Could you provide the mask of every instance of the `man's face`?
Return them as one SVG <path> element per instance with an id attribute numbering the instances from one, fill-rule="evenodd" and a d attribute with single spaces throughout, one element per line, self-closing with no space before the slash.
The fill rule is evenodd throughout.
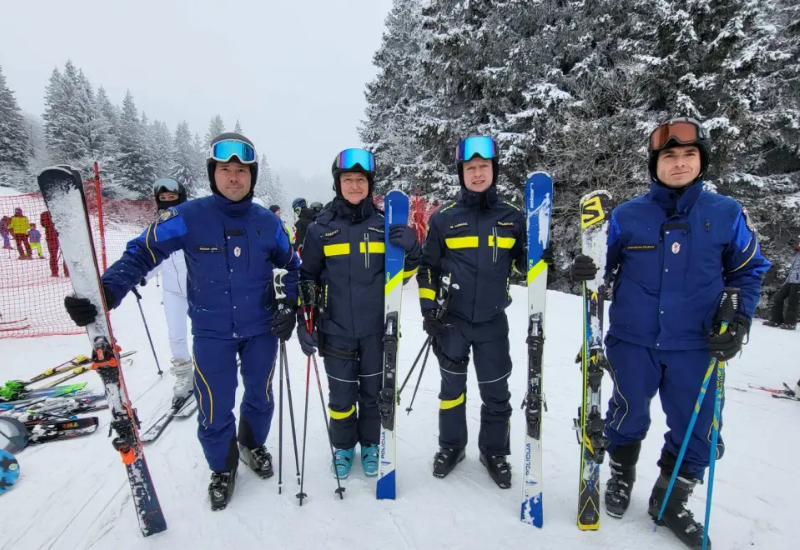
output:
<path id="1" fill-rule="evenodd" d="M 678 146 L 667 149 L 660 152 L 657 160 L 656 173 L 659 181 L 668 187 L 676 189 L 684 188 L 694 182 L 700 173 L 701 167 L 701 158 L 699 149 L 696 146 L 691 145 L 687 146 Z"/>
<path id="2" fill-rule="evenodd" d="M 251 187 L 251 172 L 249 166 L 233 161 L 235 162 L 217 162 L 214 175 L 217 188 L 224 197 L 234 202 L 237 202 L 243 199 L 249 194 Z"/>
<path id="3" fill-rule="evenodd" d="M 168 202 L 175 201 L 179 199 L 179 194 L 175 192 L 169 191 L 165 191 L 160 193 L 158 197 L 160 201 L 164 202 Z"/>
<path id="4" fill-rule="evenodd" d="M 463 171 L 464 183 L 467 189 L 474 192 L 484 192 L 491 186 L 493 178 L 493 167 L 491 161 L 478 157 L 472 159 L 463 163 Z"/>
<path id="5" fill-rule="evenodd" d="M 345 172 L 340 175 L 340 183 L 342 195 L 350 204 L 357 205 L 367 197 L 369 190 L 369 183 L 366 175 L 360 172 Z"/>

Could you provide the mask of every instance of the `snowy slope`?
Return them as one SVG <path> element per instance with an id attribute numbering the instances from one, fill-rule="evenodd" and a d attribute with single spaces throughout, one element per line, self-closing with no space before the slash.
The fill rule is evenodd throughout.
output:
<path id="1" fill-rule="evenodd" d="M 107 413 L 101 412 L 101 429 L 90 437 L 29 448 L 18 454 L 22 475 L 15 488 L 0 497 L 0 549 L 159 548 L 341 548 L 351 550 L 378 548 L 555 548 L 672 549 L 681 547 L 665 528 L 655 534 L 645 506 L 655 476 L 665 423 L 658 403 L 653 406 L 653 427 L 643 449 L 631 508 L 623 521 L 604 516 L 599 532 L 581 532 L 575 527 L 580 449 L 571 426 L 579 404 L 580 378 L 574 359 L 580 340 L 581 306 L 578 298 L 550 291 L 544 382 L 549 409 L 544 418 L 545 529 L 539 530 L 518 521 L 523 417 L 517 406 L 522 402 L 525 373 L 525 291 L 515 286 L 510 309 L 512 352 L 515 368 L 511 381 L 514 412 L 512 427 L 514 487 L 506 492 L 495 487 L 477 460 L 477 437 L 480 403 L 473 375 L 469 386 L 468 417 L 471 438 L 467 458 L 447 480 L 436 480 L 429 471 L 437 444 L 438 377 L 433 359 L 428 365 L 412 415 L 404 413 L 413 389 L 413 381 L 404 391 L 398 426 L 398 500 L 376 501 L 374 480 L 367 480 L 356 464 L 343 501 L 336 499 L 318 396 L 312 377 L 310 403 L 306 490 L 310 500 L 301 508 L 297 505 L 294 464 L 286 414 L 284 453 L 284 495 L 277 495 L 277 476 L 263 481 L 241 468 L 234 499 L 226 511 L 210 512 L 206 496 L 208 472 L 197 438 L 195 419 L 173 422 L 161 440 L 146 448 L 147 458 L 170 529 L 147 540 L 140 536 L 122 463 L 105 436 Z M 710 533 L 717 549 L 757 548 L 796 549 L 796 457 L 800 455 L 800 403 L 777 400 L 760 391 L 729 391 L 753 383 L 775 386 L 800 376 L 799 334 L 759 326 L 755 326 L 744 356 L 730 364 L 724 434 L 728 451 L 718 467 Z M 134 298 L 129 296 L 111 320 L 123 349 L 138 351 L 124 375 L 144 425 L 171 399 L 171 377 L 159 380 Z M 25 378 L 89 349 L 84 335 L 0 342 L 0 378 Z M 424 339 L 414 287 L 406 288 L 400 377 L 404 376 Z M 168 367 L 168 344 L 158 288 L 153 283 L 143 289 L 143 304 L 163 368 Z M 295 338 L 288 345 L 297 416 L 301 421 L 306 364 Z M 699 487 L 691 506 L 701 518 L 705 507 L 705 487 Z M 277 411 L 268 443 L 277 463 Z M 100 388 L 98 377 L 89 373 L 90 385 Z M 603 396 L 610 396 L 610 382 L 606 376 Z"/>

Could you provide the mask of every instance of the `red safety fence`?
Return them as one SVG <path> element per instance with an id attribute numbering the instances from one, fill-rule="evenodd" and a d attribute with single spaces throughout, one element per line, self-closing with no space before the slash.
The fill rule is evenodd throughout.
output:
<path id="1" fill-rule="evenodd" d="M 74 292 L 60 250 L 57 235 L 40 193 L 0 196 L 0 210 L 3 247 L 0 251 L 0 339 L 65 334 L 80 334 L 85 330 L 77 328 L 67 315 L 63 305 L 64 297 Z M 122 255 L 128 241 L 141 233 L 142 229 L 155 218 L 154 202 L 107 199 L 97 200 L 101 182 L 97 177 L 84 182 L 84 186 L 94 241 L 102 270 Z"/>

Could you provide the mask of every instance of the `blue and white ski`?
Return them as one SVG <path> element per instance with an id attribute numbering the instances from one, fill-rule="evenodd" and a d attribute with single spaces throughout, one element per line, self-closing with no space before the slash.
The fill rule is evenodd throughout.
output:
<path id="1" fill-rule="evenodd" d="M 383 386 L 380 394 L 379 405 L 381 420 L 379 468 L 376 492 L 377 499 L 394 499 L 396 495 L 396 420 L 397 398 L 397 372 L 401 308 L 404 273 L 405 252 L 402 247 L 392 245 L 389 241 L 390 228 L 394 225 L 408 225 L 409 200 L 406 194 L 394 189 L 385 196 L 385 282 L 383 343 L 384 347 Z"/>
<path id="2" fill-rule="evenodd" d="M 544 250 L 549 247 L 553 191 L 552 177 L 543 172 L 535 172 L 526 180 L 527 257 L 528 319 L 528 354 L 527 387 L 524 403 L 526 425 L 523 476 L 523 489 L 520 520 L 540 528 L 543 524 L 542 445 L 542 411 L 544 403 L 543 384 L 543 367 L 545 311 L 548 267 L 542 257 Z"/>

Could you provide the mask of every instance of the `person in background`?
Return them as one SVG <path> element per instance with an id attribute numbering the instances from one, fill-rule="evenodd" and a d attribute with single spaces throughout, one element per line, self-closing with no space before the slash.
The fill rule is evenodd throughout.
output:
<path id="1" fill-rule="evenodd" d="M 41 246 L 41 233 L 37 229 L 35 223 L 30 223 L 29 226 L 30 228 L 28 234 L 29 242 L 33 250 L 37 252 L 39 258 L 44 259 Z"/>
<path id="2" fill-rule="evenodd" d="M 9 226 L 12 219 L 8 216 L 3 216 L 0 222 L 0 234 L 3 240 L 3 249 L 13 249 L 10 243 L 9 230 Z"/>
<path id="3" fill-rule="evenodd" d="M 58 233 L 55 228 L 49 211 L 43 211 L 40 216 L 40 222 L 45 232 L 45 242 L 47 246 L 49 258 L 49 264 L 52 277 L 59 277 L 58 261 L 59 249 Z M 69 277 L 69 274 L 66 262 L 63 262 L 64 277 Z"/>
<path id="4" fill-rule="evenodd" d="M 297 252 L 301 254 L 308 226 L 314 221 L 314 212 L 308 207 L 305 198 L 296 198 L 292 203 L 292 207 L 297 218 L 295 225 L 295 236 L 294 247 Z"/>
<path id="5" fill-rule="evenodd" d="M 9 225 L 9 228 L 14 237 L 19 255 L 19 259 L 31 259 L 31 248 L 28 239 L 29 223 L 28 219 L 24 216 L 21 208 L 17 207 Z"/>
<path id="6" fill-rule="evenodd" d="M 779 327 L 786 330 L 795 330 L 798 319 L 798 309 L 800 309 L 800 243 L 797 246 L 797 252 L 789 268 L 786 280 L 782 286 L 773 297 L 773 303 L 770 312 L 770 318 L 762 324 L 772 327 Z"/>

